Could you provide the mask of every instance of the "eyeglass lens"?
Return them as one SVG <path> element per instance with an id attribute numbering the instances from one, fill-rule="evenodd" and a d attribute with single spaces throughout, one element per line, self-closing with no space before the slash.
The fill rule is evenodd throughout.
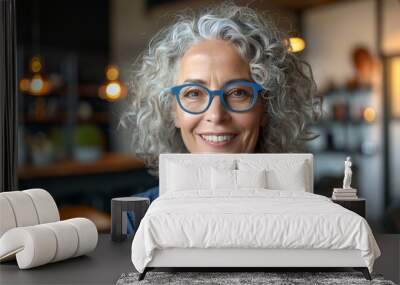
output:
<path id="1" fill-rule="evenodd" d="M 187 111 L 196 113 L 203 112 L 207 107 L 211 98 L 208 93 L 207 89 L 200 86 L 187 86 L 182 88 L 179 94 L 179 99 L 182 105 Z M 243 111 L 248 109 L 252 106 L 254 99 L 253 88 L 249 86 L 238 84 L 228 85 L 224 90 L 224 100 L 231 109 L 235 111 Z"/>

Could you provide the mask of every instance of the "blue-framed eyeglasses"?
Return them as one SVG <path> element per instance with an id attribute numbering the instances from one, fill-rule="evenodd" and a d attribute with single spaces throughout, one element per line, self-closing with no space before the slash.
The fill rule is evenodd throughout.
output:
<path id="1" fill-rule="evenodd" d="M 193 83 L 187 83 L 166 89 L 175 96 L 180 107 L 186 112 L 192 114 L 200 114 L 207 111 L 211 104 L 214 97 L 218 96 L 224 107 L 231 112 L 246 112 L 250 110 L 255 106 L 259 93 L 263 90 L 262 86 L 255 82 L 251 82 L 242 80 L 236 80 L 238 81 L 233 81 L 226 84 L 223 89 L 217 90 L 210 90 L 201 84 Z"/>

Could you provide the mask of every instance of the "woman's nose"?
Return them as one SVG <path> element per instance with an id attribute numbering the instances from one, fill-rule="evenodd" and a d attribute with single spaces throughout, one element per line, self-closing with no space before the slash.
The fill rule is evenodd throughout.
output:
<path id="1" fill-rule="evenodd" d="M 205 113 L 205 118 L 207 122 L 210 122 L 216 124 L 229 120 L 230 116 L 229 112 L 223 105 L 219 97 L 214 97 L 208 109 Z"/>

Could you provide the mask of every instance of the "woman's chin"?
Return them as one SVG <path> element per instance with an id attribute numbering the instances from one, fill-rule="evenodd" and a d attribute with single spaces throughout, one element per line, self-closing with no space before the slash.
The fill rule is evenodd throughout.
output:
<path id="1" fill-rule="evenodd" d="M 202 149 L 204 150 L 200 150 L 196 153 L 238 153 L 240 152 L 236 152 L 229 149 Z"/>
<path id="2" fill-rule="evenodd" d="M 240 153 L 240 151 L 235 149 L 237 149 L 238 148 L 226 147 L 220 147 L 222 146 L 217 147 L 211 146 L 198 145 L 195 147 L 190 149 L 189 147 L 188 149 L 190 153 Z"/>

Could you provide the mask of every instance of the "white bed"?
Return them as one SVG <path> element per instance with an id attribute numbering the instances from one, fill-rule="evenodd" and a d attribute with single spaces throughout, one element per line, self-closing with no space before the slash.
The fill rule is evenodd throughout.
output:
<path id="1" fill-rule="evenodd" d="M 132 244 L 132 261 L 136 269 L 142 273 L 141 280 L 149 269 L 157 267 L 295 267 L 352 267 L 361 269 L 367 279 L 372 270 L 374 260 L 381 254 L 366 220 L 358 215 L 332 202 L 328 198 L 313 194 L 313 158 L 310 154 L 163 154 L 160 157 L 160 197 L 153 202 L 138 228 Z"/>

